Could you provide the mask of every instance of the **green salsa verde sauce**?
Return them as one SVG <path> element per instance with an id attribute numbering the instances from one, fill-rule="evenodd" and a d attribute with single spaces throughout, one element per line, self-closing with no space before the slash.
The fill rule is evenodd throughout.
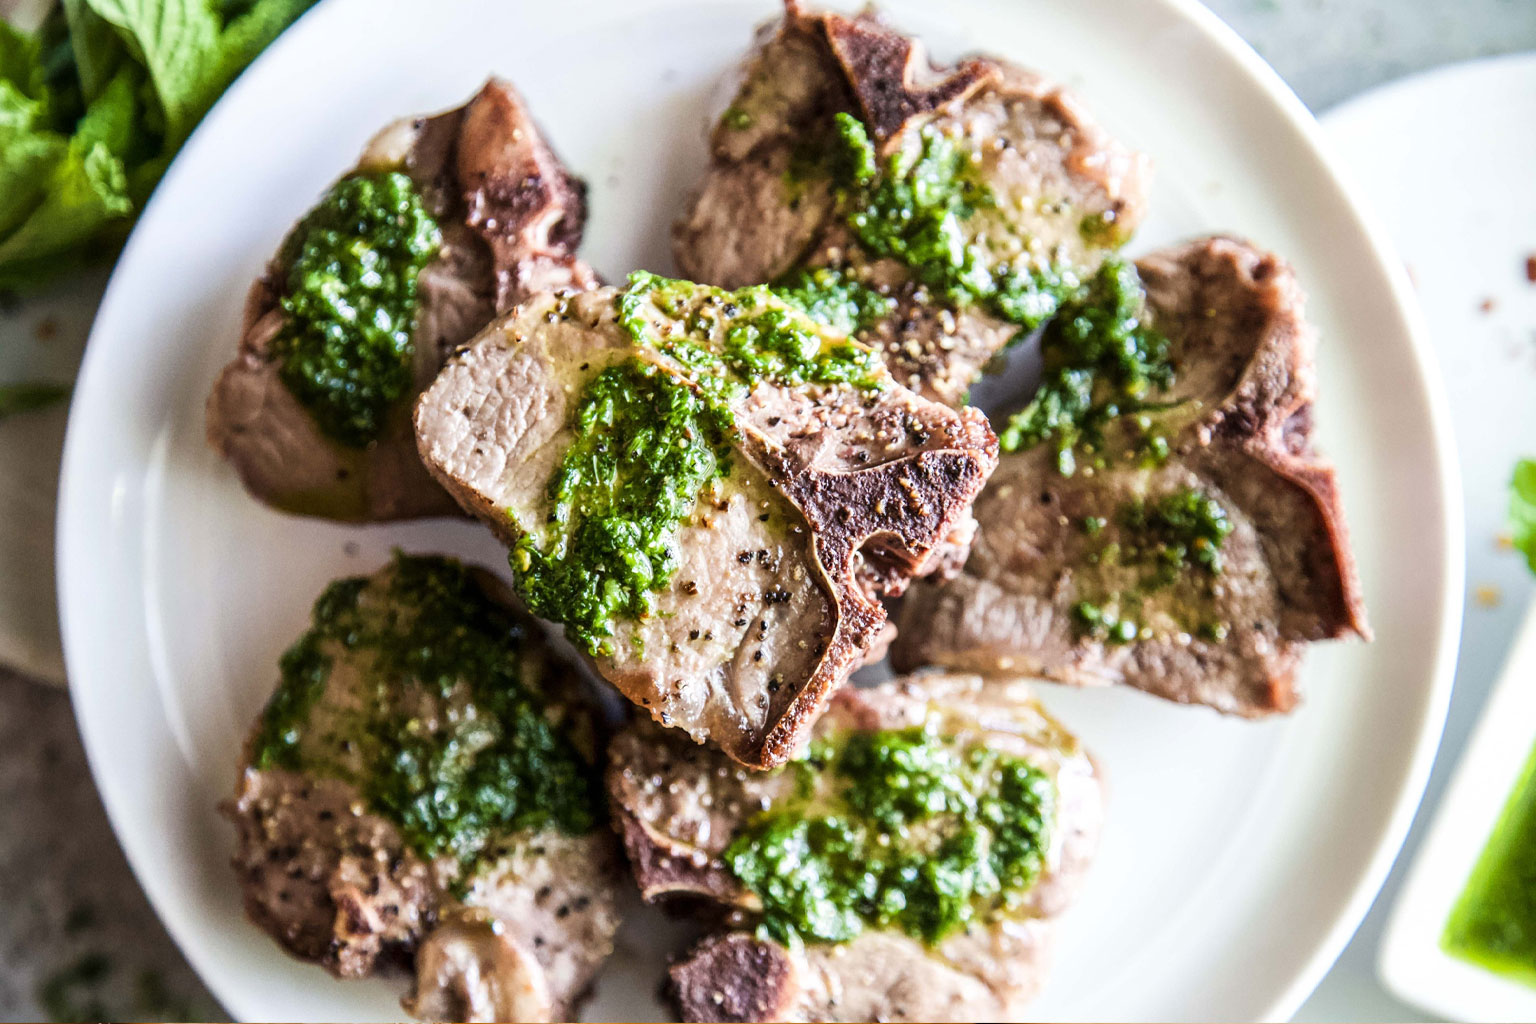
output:
<path id="1" fill-rule="evenodd" d="M 555 828 L 569 834 L 587 834 L 605 818 L 596 765 L 578 749 L 569 710 L 552 704 L 525 683 L 525 625 L 486 595 L 467 568 L 450 558 L 398 555 L 383 577 L 344 578 L 331 584 L 313 606 L 311 628 L 281 656 L 281 684 L 266 706 L 251 746 L 251 764 L 260 769 L 279 768 L 342 780 L 358 787 L 370 810 L 398 825 L 407 843 L 426 859 L 449 854 L 467 865 L 510 833 Z M 328 692 L 339 660 L 347 661 L 346 695 Z"/>
<path id="2" fill-rule="evenodd" d="M 1111 255 L 1091 275 L 1069 265 L 1021 257 L 1000 257 L 969 225 L 980 212 L 995 209 L 997 202 L 960 144 L 933 127 L 920 130 L 916 145 L 899 149 L 882 163 L 863 123 L 844 112 L 835 116 L 834 139 L 823 167 L 834 183 L 840 215 L 865 252 L 904 263 L 933 300 L 957 308 L 977 307 L 1019 328 L 1015 341 L 1046 324 L 1041 340 L 1045 374 L 1033 400 L 1011 419 L 999 438 L 1006 452 L 1053 444 L 1062 475 L 1076 472 L 1079 452 L 1100 453 L 1107 425 L 1120 420 L 1140 429 L 1131 453 L 1150 465 L 1167 458 L 1168 442 L 1132 417 L 1159 408 L 1152 396 L 1172 386 L 1175 376 L 1168 340 L 1152 326 L 1146 313 L 1145 292 L 1133 263 Z M 799 303 L 814 308 L 819 293 L 828 295 L 827 305 L 850 304 L 839 293 L 858 278 L 850 267 L 822 268 L 820 278 L 794 278 Z M 888 298 L 883 306 L 865 299 L 838 323 L 854 331 L 865 329 L 893 309 Z M 1086 241 L 1106 247 L 1118 244 L 1118 225 L 1102 217 L 1085 217 L 1078 226 Z M 990 230 L 1007 234 L 1007 223 L 989 223 Z"/>
<path id="3" fill-rule="evenodd" d="M 535 614 L 565 624 L 567 636 L 593 656 L 611 653 L 615 622 L 642 620 L 655 612 L 655 595 L 667 587 L 678 564 L 677 533 L 706 489 L 729 473 L 736 424 L 732 408 L 760 380 L 781 385 L 846 384 L 866 391 L 884 386 L 879 356 L 841 336 L 765 287 L 729 292 L 639 272 L 616 297 L 617 318 L 634 342 L 638 354 L 602 369 L 584 387 L 571 422 L 575 436 L 547 484 L 551 508 L 546 524 L 524 531 L 510 554 L 518 590 Z"/>
<path id="4" fill-rule="evenodd" d="M 1222 547 L 1234 528 L 1228 512 L 1213 495 L 1186 486 L 1152 501 L 1127 501 L 1117 510 L 1116 521 L 1124 540 L 1106 542 L 1088 556 L 1092 565 L 1112 564 L 1130 569 L 1139 577 L 1134 586 L 1098 598 L 1078 601 L 1073 608 L 1073 619 L 1080 633 L 1115 644 L 1151 638 L 1151 629 L 1137 619 L 1145 617 L 1133 610 L 1182 583 L 1207 596 L 1215 579 L 1223 572 Z M 1226 638 L 1228 624 L 1204 616 L 1198 600 L 1180 611 L 1192 620 L 1183 624 L 1192 632 L 1214 642 Z M 1089 536 L 1099 536 L 1108 524 L 1104 518 L 1090 517 L 1081 524 Z"/>
<path id="5" fill-rule="evenodd" d="M 932 944 L 972 922 L 984 922 L 1017 908 L 1043 871 L 1055 818 L 1056 789 L 1049 775 L 1027 761 L 939 735 L 933 719 L 909 729 L 848 733 L 815 743 L 805 758 L 779 770 L 797 772 L 796 793 L 755 816 L 733 839 L 722 856 L 727 867 L 761 902 L 761 933 L 779 942 L 847 942 L 867 929 L 895 929 Z"/>
<path id="6" fill-rule="evenodd" d="M 280 305 L 286 320 L 274 343 L 282 380 L 327 436 L 347 446 L 361 448 L 378 438 L 392 412 L 412 390 L 417 276 L 441 249 L 442 235 L 411 178 L 398 170 L 352 174 L 340 180 L 291 233 L 278 260 L 284 274 Z"/>
<path id="7" fill-rule="evenodd" d="M 1533 749 L 1463 890 L 1455 904 L 1441 936 L 1441 947 L 1454 956 L 1532 985 L 1536 985 L 1536 749 Z"/>
<path id="8" fill-rule="evenodd" d="M 829 163 L 844 221 L 869 254 L 900 260 L 938 300 L 956 307 L 979 306 L 1028 332 L 1046 321 L 1082 286 L 1077 274 L 1069 268 L 1000 259 L 972 237 L 966 226 L 978 211 L 994 207 L 996 201 L 962 149 L 951 137 L 930 128 L 921 129 L 916 148 L 904 148 L 890 155 L 882 166 L 864 124 L 850 114 L 840 113 L 835 118 L 837 146 Z"/>
<path id="9" fill-rule="evenodd" d="M 653 611 L 653 594 L 667 585 L 678 562 L 674 545 L 678 524 L 692 511 L 703 488 L 721 474 L 727 464 L 729 422 L 696 390 L 678 382 L 654 365 L 633 358 L 604 369 L 587 385 L 575 411 L 575 440 L 565 452 L 548 485 L 552 505 L 547 528 L 522 534 L 510 553 L 519 591 L 534 614 L 565 624 L 567 636 L 594 655 L 605 651 L 615 619 L 641 619 Z"/>
<path id="10" fill-rule="evenodd" d="M 998 439 L 1007 452 L 1025 451 L 1045 442 L 1054 446 L 1058 471 L 1069 477 L 1076 471 L 1079 450 L 1101 451 L 1105 430 L 1112 422 L 1164 407 L 1153 398 L 1173 385 L 1175 377 L 1168 339 L 1148 323 L 1144 291 L 1134 264 L 1115 258 L 1107 259 L 1084 287 L 1064 303 L 1040 337 L 1044 369 L 1039 389 L 1026 407 L 1011 417 Z M 1170 453 L 1166 439 L 1144 430 L 1140 442 L 1131 449 L 1145 463 L 1158 464 Z"/>
<path id="11" fill-rule="evenodd" d="M 895 310 L 895 301 L 859 281 L 844 268 L 826 266 L 795 270 L 785 275 L 772 285 L 773 294 L 800 310 L 813 320 L 850 335 L 869 328 Z"/>

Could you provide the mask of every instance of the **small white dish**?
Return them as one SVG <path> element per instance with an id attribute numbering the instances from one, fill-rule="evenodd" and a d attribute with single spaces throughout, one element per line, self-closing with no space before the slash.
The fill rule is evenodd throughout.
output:
<path id="1" fill-rule="evenodd" d="M 1505 532 L 1508 484 L 1516 458 L 1536 454 L 1536 288 L 1526 277 L 1524 260 L 1536 250 L 1536 194 L 1528 187 L 1536 168 L 1536 134 L 1510 128 L 1536 122 L 1536 56 L 1527 53 L 1430 70 L 1373 91 L 1329 113 L 1325 121 L 1334 150 L 1388 226 L 1417 283 L 1450 400 L 1462 470 L 1468 531 L 1468 587 L 1478 598 L 1466 617 L 1456 688 L 1437 771 L 1406 863 L 1356 940 L 1364 970 L 1374 964 L 1383 984 L 1401 999 L 1453 1019 L 1536 1020 L 1536 991 L 1446 954 L 1439 945 L 1447 919 L 1536 738 L 1536 612 L 1525 609 L 1534 584 L 1522 557 L 1495 542 Z M 1329 1001 L 1314 1007 L 1324 1017 L 1345 1012 L 1387 1020 L 1403 1007 L 1340 984 Z M 1420 128 L 1426 123 L 1440 126 L 1432 140 Z"/>
<path id="2" fill-rule="evenodd" d="M 1438 810 L 1394 910 L 1379 954 L 1382 980 L 1402 998 L 1451 1019 L 1499 1021 L 1536 1020 L 1536 987 L 1453 955 L 1440 944 L 1447 921 L 1524 770 L 1536 742 L 1536 610 L 1529 612 L 1464 757 Z"/>

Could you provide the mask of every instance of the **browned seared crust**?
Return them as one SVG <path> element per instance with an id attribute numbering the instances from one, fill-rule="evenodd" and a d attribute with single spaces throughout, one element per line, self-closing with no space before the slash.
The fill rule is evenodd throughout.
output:
<path id="1" fill-rule="evenodd" d="M 743 895 L 740 887 L 724 868 L 706 859 L 702 865 L 692 852 L 682 849 L 665 837 L 646 827 L 628 805 L 614 801 L 613 808 L 615 826 L 621 835 L 637 885 L 643 898 L 650 903 L 673 896 L 701 896 L 725 904 L 738 903 Z"/>
<path id="2" fill-rule="evenodd" d="M 894 32 L 870 16 L 852 19 L 830 12 L 815 16 L 860 106 L 863 120 L 883 143 L 899 132 L 909 119 L 933 112 L 945 104 L 966 97 L 994 76 L 996 65 L 984 60 L 967 60 L 926 87 L 917 81 L 921 78 L 935 79 L 921 46 L 913 39 Z"/>
<path id="3" fill-rule="evenodd" d="M 528 131 L 534 121 L 517 93 L 505 82 L 493 79 L 465 110 L 457 154 L 457 175 L 466 208 L 465 222 L 485 240 L 493 254 L 497 311 L 504 311 L 531 292 L 560 286 L 559 277 L 568 275 L 570 288 L 594 287 L 597 281 L 589 268 L 571 258 L 580 244 L 586 217 L 586 184 L 568 171 L 539 133 Z"/>
<path id="4" fill-rule="evenodd" d="M 445 358 L 491 318 L 536 289 L 592 287 L 596 277 L 575 255 L 585 216 L 584 186 L 566 170 L 541 137 L 511 84 L 492 78 L 466 106 L 442 114 L 397 123 L 382 130 L 365 151 L 358 167 L 398 166 L 413 177 L 444 232 L 443 250 L 418 278 L 420 302 L 415 331 L 415 381 L 418 391 L 431 382 Z M 275 263 L 253 284 L 245 306 L 238 357 L 221 372 L 207 400 L 206 418 L 208 443 L 233 465 L 250 494 L 284 511 L 346 521 L 384 521 L 456 514 L 457 506 L 431 479 L 417 457 L 408 414 L 387 425 L 380 439 L 363 449 L 348 448 L 327 437 L 282 382 L 272 346 L 285 321 L 280 306 L 283 272 Z"/>
<path id="5" fill-rule="evenodd" d="M 1174 455 L 1160 469 L 1114 468 L 1067 478 L 1055 471 L 1052 453 L 1041 448 L 1007 456 L 975 508 L 981 530 L 966 569 L 948 587 L 918 585 L 903 606 L 891 661 L 903 672 L 929 663 L 986 673 L 1028 673 L 1072 684 L 1123 683 L 1178 702 L 1203 704 L 1246 717 L 1288 711 L 1297 704 L 1296 678 L 1306 642 L 1370 633 L 1333 470 L 1311 447 L 1311 409 L 1315 394 L 1314 333 L 1303 317 L 1303 298 L 1294 274 L 1278 257 L 1235 239 L 1216 236 L 1155 253 L 1139 262 L 1156 326 L 1172 339 L 1180 377 L 1174 391 L 1194 412 L 1173 412 L 1166 424 Z M 1224 640 L 1188 632 L 1115 645 L 1084 636 L 1073 626 L 1071 609 L 1079 599 L 1100 599 L 1076 588 L 1093 571 L 1080 560 L 1090 545 L 1077 524 L 1088 515 L 1113 519 L 1122 502 L 1183 487 L 1206 489 L 1225 504 L 1235 523 L 1214 608 L 1230 628 Z"/>
<path id="6" fill-rule="evenodd" d="M 883 590 L 897 593 L 940 545 L 980 492 L 997 461 L 997 439 L 987 430 L 973 448 L 923 452 L 876 468 L 853 473 L 818 471 L 795 467 L 785 452 L 764 450 L 753 453 L 772 479 L 783 480 L 783 492 L 806 518 L 812 532 L 817 564 L 836 603 L 839 616 L 834 636 L 816 672 L 763 739 L 761 746 L 747 762 L 767 767 L 788 760 L 817 716 L 828 694 L 858 668 L 888 622 L 884 607 L 858 576 L 861 565 L 869 565 L 873 577 L 895 581 Z"/>
<path id="7" fill-rule="evenodd" d="M 669 985 L 683 1020 L 703 1022 L 774 1021 L 784 1019 L 794 999 L 794 972 L 783 948 L 740 932 L 708 937 L 669 969 Z"/>
<path id="8" fill-rule="evenodd" d="M 362 978 L 386 966 L 405 966 L 421 938 L 436 920 L 438 889 L 429 867 L 406 848 L 396 828 L 376 816 L 351 813 L 355 795 L 351 788 L 330 780 L 316 780 L 286 772 L 244 770 L 236 797 L 220 805 L 221 812 L 237 826 L 238 842 L 233 864 L 241 880 L 246 911 L 252 921 L 300 958 L 316 962 L 338 978 Z"/>

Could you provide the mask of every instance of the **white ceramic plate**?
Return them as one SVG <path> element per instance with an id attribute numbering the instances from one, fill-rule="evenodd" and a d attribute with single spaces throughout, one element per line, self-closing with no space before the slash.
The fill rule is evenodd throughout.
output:
<path id="1" fill-rule="evenodd" d="M 1467 614 L 1456 691 L 1434 780 L 1427 791 L 1426 809 L 1443 793 L 1433 818 L 1425 822 L 1418 855 L 1404 874 L 1389 922 L 1381 905 L 1355 942 L 1382 936 L 1379 974 L 1395 993 L 1435 1012 L 1462 1019 L 1536 1019 L 1536 991 L 1449 957 L 1438 947 L 1442 928 L 1536 735 L 1536 619 L 1524 613 L 1534 582 L 1522 557 L 1493 543 L 1506 528 L 1507 486 L 1515 459 L 1536 453 L 1536 289 L 1526 278 L 1524 260 L 1536 250 L 1536 134 L 1509 126 L 1536 123 L 1536 55 L 1525 54 L 1439 69 L 1381 88 L 1330 113 L 1324 121 L 1340 158 L 1359 180 L 1373 183 L 1372 203 L 1388 224 L 1414 275 L 1444 373 L 1464 475 L 1469 547 L 1468 582 L 1497 602 L 1476 604 Z M 1362 1019 L 1392 1019 L 1395 1005 L 1379 1000 L 1352 1004 Z M 1374 941 L 1357 952 L 1367 969 L 1377 954 Z M 1433 141 L 1414 126 L 1439 125 Z M 1511 654 L 1509 639 L 1519 631 L 1522 636 Z M 1336 1012 L 1351 1004 L 1329 1003 Z"/>
<path id="2" fill-rule="evenodd" d="M 593 186 L 587 256 L 611 279 L 635 267 L 668 270 L 667 227 L 704 161 L 703 128 L 710 93 L 774 6 L 767 0 L 606 0 L 581 6 L 460 0 L 330 0 L 313 11 L 235 86 L 182 153 L 129 244 L 100 314 L 73 409 L 61 509 L 61 603 L 75 704 L 104 799 L 131 861 L 171 931 L 225 1006 L 242 1019 L 343 1020 L 399 1017 L 390 984 L 340 984 L 289 960 L 243 920 L 227 860 L 232 838 L 212 807 L 230 787 L 240 738 L 274 682 L 276 656 L 303 626 L 310 601 L 328 578 L 377 567 L 392 546 L 453 552 L 496 566 L 503 557 L 482 529 L 461 522 L 353 529 L 282 517 L 252 502 L 202 442 L 202 398 L 233 347 L 244 288 L 285 231 L 378 125 L 402 113 L 453 105 L 493 70 L 514 78 L 562 154 Z M 1322 333 L 1320 441 L 1339 464 L 1377 643 L 1323 646 L 1308 661 L 1306 707 L 1287 720 L 1250 724 L 1125 693 L 1051 691 L 1049 700 L 1102 758 L 1113 781 L 1109 827 L 1085 894 L 1064 922 L 1056 972 L 1035 1010 L 1048 1019 L 1268 1018 L 1289 1015 L 1338 952 L 1383 877 L 1416 802 L 1440 723 L 1460 613 L 1461 537 L 1452 453 L 1405 281 L 1319 154 L 1311 118 L 1259 59 L 1205 10 L 1185 0 L 958 0 L 943 7 L 905 0 L 889 4 L 896 22 L 928 35 L 940 57 L 984 47 L 1072 82 L 1111 129 L 1159 161 L 1153 216 L 1136 248 L 1216 229 L 1244 232 L 1296 262 Z M 658 917 L 635 915 L 587 1013 L 632 1021 L 666 1013 L 652 998 L 665 950 Z"/>

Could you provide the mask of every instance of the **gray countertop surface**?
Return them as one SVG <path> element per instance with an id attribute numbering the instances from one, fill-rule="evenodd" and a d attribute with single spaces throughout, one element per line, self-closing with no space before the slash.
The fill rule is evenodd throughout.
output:
<path id="1" fill-rule="evenodd" d="M 218 1020 L 221 1012 L 175 949 L 140 891 L 112 835 L 91 781 L 64 693 L 37 686 L 0 669 L 0 1019 Z M 1318 113 L 1373 86 L 1423 69 L 1483 56 L 1536 49 L 1536 0 L 1208 0 L 1279 72 Z M 1414 1019 L 1423 1016 L 1382 992 L 1373 977 L 1374 945 L 1380 929 L 1379 907 L 1302 1012 L 1301 1019 L 1366 1020 Z"/>

